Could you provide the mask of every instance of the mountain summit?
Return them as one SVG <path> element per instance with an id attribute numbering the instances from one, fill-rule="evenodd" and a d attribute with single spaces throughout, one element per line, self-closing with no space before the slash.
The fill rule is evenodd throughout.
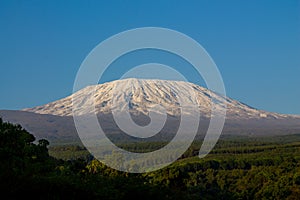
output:
<path id="1" fill-rule="evenodd" d="M 112 109 L 122 112 L 128 106 L 131 113 L 148 115 L 149 109 L 154 107 L 155 105 L 159 105 L 165 108 L 168 115 L 175 116 L 179 116 L 181 111 L 181 104 L 190 105 L 198 105 L 201 116 L 210 117 L 211 112 L 212 100 L 219 102 L 216 106 L 217 110 L 226 104 L 227 108 L 227 119 L 252 119 L 267 118 L 280 119 L 294 117 L 291 115 L 286 115 L 258 110 L 240 102 L 224 96 L 215 93 L 203 87 L 192 83 L 180 81 L 161 80 L 139 79 L 129 78 L 86 87 L 67 97 L 54 102 L 32 108 L 22 110 L 25 111 L 41 114 L 47 114 L 61 116 L 72 116 L 72 100 L 76 101 L 80 100 L 79 104 L 84 105 L 91 95 L 94 99 L 95 110 L 88 109 L 83 106 L 78 111 L 79 114 L 88 114 L 94 112 L 97 114 L 105 114 L 110 113 Z M 191 114 L 196 111 L 194 110 L 185 109 L 186 114 Z"/>

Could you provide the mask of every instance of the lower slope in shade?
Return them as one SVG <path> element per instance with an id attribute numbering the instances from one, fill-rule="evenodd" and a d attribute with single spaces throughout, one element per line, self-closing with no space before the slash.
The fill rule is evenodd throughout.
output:
<path id="1" fill-rule="evenodd" d="M 32 133 L 37 139 L 44 138 L 48 139 L 52 144 L 61 143 L 81 143 L 75 128 L 73 118 L 70 116 L 60 116 L 45 114 L 39 114 L 30 112 L 22 111 L 0 110 L 0 116 L 3 120 L 22 125 L 25 129 Z M 300 118 L 296 118 L 290 117 L 291 118 L 276 119 L 272 118 L 250 119 L 227 119 L 223 130 L 222 135 L 262 136 L 295 134 L 300 133 Z M 118 128 L 114 122 L 112 115 L 108 113 L 109 114 L 103 114 L 98 116 L 100 124 L 109 138 L 114 142 L 123 141 L 168 141 L 173 137 L 177 130 L 179 121 L 179 117 L 169 116 L 165 126 L 161 132 L 151 138 L 139 139 L 132 137 L 124 133 Z M 205 118 L 201 118 L 197 138 L 198 139 L 202 139 L 206 131 L 209 119 Z M 140 115 L 132 115 L 135 122 L 141 125 L 148 123 L 148 117 L 140 113 Z"/>

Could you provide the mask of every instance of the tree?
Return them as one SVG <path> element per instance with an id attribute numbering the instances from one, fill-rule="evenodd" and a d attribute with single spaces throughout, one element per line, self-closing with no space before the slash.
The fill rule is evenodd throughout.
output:
<path id="1" fill-rule="evenodd" d="M 0 123 L 0 170 L 1 175 L 6 176 L 13 174 L 17 175 L 24 174 L 26 170 L 32 168 L 33 160 L 37 160 L 40 162 L 46 161 L 49 157 L 47 146 L 49 143 L 47 140 L 43 139 L 38 142 L 38 146 L 34 144 L 35 137 L 24 129 L 19 125 L 12 124 L 7 122 L 3 122 L 1 118 Z"/>

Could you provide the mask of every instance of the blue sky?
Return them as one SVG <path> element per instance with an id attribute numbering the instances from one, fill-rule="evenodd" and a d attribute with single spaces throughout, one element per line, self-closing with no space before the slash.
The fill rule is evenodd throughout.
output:
<path id="1" fill-rule="evenodd" d="M 173 29 L 181 32 L 193 38 L 203 46 L 214 60 L 222 75 L 228 96 L 260 109 L 282 113 L 300 114 L 300 1 L 294 1 L 205 1 L 19 1 L 1 0 L 0 5 L 0 83 L 1 94 L 0 109 L 18 109 L 40 105 L 62 98 L 71 94 L 76 73 L 87 54 L 100 42 L 115 34 L 129 29 L 148 26 L 155 26 Z M 108 73 L 106 80 L 118 79 L 118 68 L 115 68 L 115 73 Z M 188 67 L 182 67 L 182 72 L 189 73 Z M 142 61 L 144 56 L 135 56 Z M 198 83 L 192 76 L 191 81 Z"/>

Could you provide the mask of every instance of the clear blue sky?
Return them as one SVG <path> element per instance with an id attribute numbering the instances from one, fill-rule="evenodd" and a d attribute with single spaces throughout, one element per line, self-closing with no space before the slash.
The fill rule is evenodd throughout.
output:
<path id="1" fill-rule="evenodd" d="M 260 109 L 282 113 L 300 114 L 300 2 L 291 0 L 287 1 L 268 0 L 260 1 L 136 1 L 22 1 L 1 0 L 0 5 L 0 88 L 1 92 L 0 109 L 18 109 L 40 105 L 62 98 L 71 94 L 75 75 L 82 61 L 87 55 L 98 43 L 115 34 L 128 29 L 147 26 L 155 26 L 169 28 L 185 33 L 200 43 L 208 52 L 216 63 L 223 77 L 228 96 Z M 107 76 L 107 80 L 114 80 L 116 75 L 112 73 Z"/>

